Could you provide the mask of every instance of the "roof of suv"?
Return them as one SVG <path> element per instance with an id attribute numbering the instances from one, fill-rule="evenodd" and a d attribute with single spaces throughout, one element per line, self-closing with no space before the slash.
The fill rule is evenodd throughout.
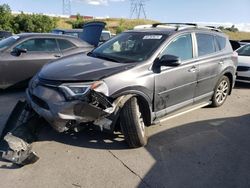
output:
<path id="1" fill-rule="evenodd" d="M 206 31 L 223 34 L 220 30 L 212 26 L 200 26 L 196 24 L 190 23 L 155 23 L 157 24 L 147 25 L 140 25 L 136 26 L 132 32 L 144 32 L 162 34 L 166 34 L 170 35 L 174 33 L 176 33 L 180 31 L 188 31 L 192 30 L 199 31 Z M 129 32 L 131 32 L 130 30 Z"/>

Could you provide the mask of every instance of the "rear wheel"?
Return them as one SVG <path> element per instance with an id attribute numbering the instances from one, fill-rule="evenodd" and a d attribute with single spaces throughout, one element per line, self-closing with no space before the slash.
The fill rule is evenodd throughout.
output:
<path id="1" fill-rule="evenodd" d="M 214 94 L 212 100 L 212 106 L 217 107 L 221 106 L 225 101 L 228 95 L 230 88 L 230 82 L 227 76 L 222 76 L 218 83 L 217 83 Z"/>
<path id="2" fill-rule="evenodd" d="M 121 129 L 124 135 L 125 139 L 129 146 L 134 148 L 143 146 L 147 144 L 147 133 L 145 124 L 145 120 L 142 113 L 136 97 L 133 97 L 127 101 L 122 110 L 121 113 L 120 119 Z"/>

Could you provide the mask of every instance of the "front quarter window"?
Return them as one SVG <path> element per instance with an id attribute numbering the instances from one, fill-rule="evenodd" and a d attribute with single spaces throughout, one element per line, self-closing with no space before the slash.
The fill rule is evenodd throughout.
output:
<path id="1" fill-rule="evenodd" d="M 138 33 L 130 32 L 132 33 L 127 32 L 129 33 L 123 33 L 111 39 L 102 45 L 98 47 L 91 53 L 93 57 L 107 57 L 107 58 L 116 60 L 116 62 L 126 63 L 133 62 L 140 62 L 145 60 L 149 58 L 153 53 L 161 44 L 166 38 L 166 35 L 159 34 L 143 33 Z"/>

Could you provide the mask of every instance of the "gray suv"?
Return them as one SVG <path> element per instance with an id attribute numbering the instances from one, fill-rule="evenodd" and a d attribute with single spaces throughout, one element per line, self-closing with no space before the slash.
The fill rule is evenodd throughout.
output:
<path id="1" fill-rule="evenodd" d="M 82 54 L 66 57 L 46 65 L 42 69 L 30 82 L 27 92 L 28 103 L 34 111 L 42 117 L 59 132 L 63 132 L 69 129 L 77 130 L 81 127 L 92 126 L 107 131 L 112 132 L 117 130 L 123 133 L 128 144 L 132 147 L 139 147 L 147 144 L 147 126 L 165 120 L 169 117 L 188 110 L 208 105 L 217 107 L 222 105 L 230 94 L 235 83 L 237 60 L 237 55 L 233 51 L 227 36 L 215 28 L 201 27 L 195 24 L 182 24 L 156 24 L 125 32 L 109 40 L 86 55 Z"/>

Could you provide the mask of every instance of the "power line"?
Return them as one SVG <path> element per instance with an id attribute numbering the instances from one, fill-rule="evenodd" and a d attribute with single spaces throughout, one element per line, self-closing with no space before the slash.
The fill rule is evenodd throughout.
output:
<path id="1" fill-rule="evenodd" d="M 142 15 L 145 20 L 147 16 L 146 15 L 145 7 L 146 5 L 146 0 L 130 0 L 130 18 L 135 18 L 140 19 Z"/>

